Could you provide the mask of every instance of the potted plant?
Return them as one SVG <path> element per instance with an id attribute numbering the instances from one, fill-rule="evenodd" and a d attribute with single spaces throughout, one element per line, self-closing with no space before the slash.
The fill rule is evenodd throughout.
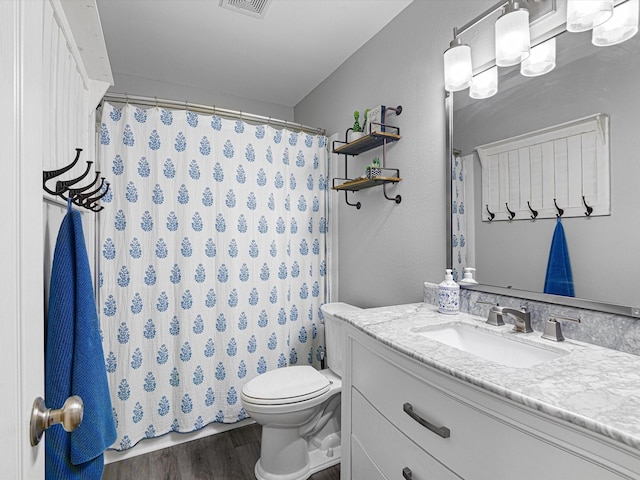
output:
<path id="1" fill-rule="evenodd" d="M 381 166 L 380 162 L 379 157 L 374 157 L 373 161 L 372 161 L 371 165 L 367 166 L 366 169 L 366 176 L 371 180 L 375 178 L 376 177 L 380 177 L 382 173 L 381 170 Z"/>
<path id="2" fill-rule="evenodd" d="M 354 122 L 352 130 L 349 133 L 349 137 L 348 142 L 352 142 L 364 136 L 364 131 L 363 133 L 359 122 L 359 118 L 360 114 L 359 111 L 354 111 Z"/>

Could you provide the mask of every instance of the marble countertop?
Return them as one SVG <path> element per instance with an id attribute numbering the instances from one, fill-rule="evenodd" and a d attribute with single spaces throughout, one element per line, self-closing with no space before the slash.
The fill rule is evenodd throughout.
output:
<path id="1" fill-rule="evenodd" d="M 455 315 L 439 314 L 436 306 L 424 303 L 411 304 L 367 309 L 338 313 L 338 317 L 388 346 L 438 370 L 537 410 L 607 436 L 636 449 L 640 449 L 640 356 L 626 353 L 572 340 L 557 343 L 542 339 L 540 332 L 525 334 L 511 332 L 512 325 L 497 327 L 487 325 L 484 318 L 462 313 Z M 566 355 L 526 368 L 505 366 L 462 351 L 416 333 L 415 329 L 425 328 L 454 322 L 469 324 L 526 343 L 538 344 L 550 349 L 567 351 Z"/>

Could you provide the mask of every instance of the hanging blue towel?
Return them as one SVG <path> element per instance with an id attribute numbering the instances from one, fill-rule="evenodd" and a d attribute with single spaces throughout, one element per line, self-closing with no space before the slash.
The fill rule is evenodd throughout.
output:
<path id="1" fill-rule="evenodd" d="M 561 221 L 561 217 L 557 217 L 557 222 L 552 239 L 546 274 L 544 289 L 545 293 L 574 297 L 574 288 L 570 260 L 563 227 Z"/>
<path id="2" fill-rule="evenodd" d="M 69 210 L 61 225 L 57 238 L 52 269 L 46 333 L 45 372 L 45 393 L 46 403 L 49 408 L 61 408 L 70 395 L 80 395 L 84 404 L 84 416 L 81 424 L 74 432 L 66 433 L 60 424 L 47 429 L 45 447 L 45 471 L 47 480 L 100 479 L 104 468 L 103 452 L 116 440 L 116 431 L 109 391 L 101 338 L 90 269 L 83 233 L 80 212 Z"/>

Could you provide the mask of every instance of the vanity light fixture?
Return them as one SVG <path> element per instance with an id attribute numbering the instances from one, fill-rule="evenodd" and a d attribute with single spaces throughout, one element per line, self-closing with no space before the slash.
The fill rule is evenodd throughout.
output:
<path id="1" fill-rule="evenodd" d="M 530 51 L 529 11 L 514 0 L 510 0 L 504 8 L 503 13 L 495 22 L 495 44 L 496 64 L 501 67 L 516 65 L 529 57 Z"/>
<path id="2" fill-rule="evenodd" d="M 483 99 L 488 98 L 496 94 L 498 90 L 498 69 L 496 65 L 474 76 L 470 87 L 469 96 L 475 99 Z"/>
<path id="3" fill-rule="evenodd" d="M 530 55 L 527 59 L 522 62 L 520 71 L 523 76 L 531 77 L 546 74 L 555 68 L 556 64 L 556 38 L 554 37 L 532 48 Z"/>
<path id="4" fill-rule="evenodd" d="M 602 24 L 608 20 L 613 15 L 614 5 L 614 0 L 567 0 L 567 16 L 566 29 L 570 32 L 580 32 L 589 30 Z"/>
<path id="5" fill-rule="evenodd" d="M 618 44 L 623 42 L 634 36 L 638 31 L 638 21 L 640 0 L 627 0 L 627 2 L 619 5 L 614 8 L 613 16 L 609 20 L 593 29 L 592 38 L 592 43 L 596 46 L 609 46 Z"/>
<path id="6" fill-rule="evenodd" d="M 444 62 L 445 89 L 450 92 L 463 90 L 471 85 L 472 75 L 471 48 L 467 45 L 462 43 L 461 39 L 457 35 L 457 29 L 454 28 L 454 39 L 450 44 L 450 48 L 445 51 L 443 56 Z"/>

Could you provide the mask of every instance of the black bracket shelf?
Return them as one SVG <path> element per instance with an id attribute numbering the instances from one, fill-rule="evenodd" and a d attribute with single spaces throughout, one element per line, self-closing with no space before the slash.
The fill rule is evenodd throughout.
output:
<path id="1" fill-rule="evenodd" d="M 397 141 L 401 138 L 398 127 L 385 126 L 389 129 L 393 129 L 395 133 L 385 131 L 383 132 L 375 131 L 356 140 L 351 142 L 343 142 L 336 139 L 333 143 L 333 153 L 355 156 L 359 154 L 381 146 L 386 142 L 388 143 Z M 336 147 L 339 142 L 340 146 Z"/>
<path id="2" fill-rule="evenodd" d="M 332 190 L 345 191 L 345 202 L 349 205 L 361 209 L 361 202 L 349 203 L 348 193 L 382 185 L 385 198 L 399 204 L 402 200 L 400 194 L 393 197 L 387 196 L 386 188 L 387 184 L 396 184 L 401 181 L 399 169 L 384 168 L 387 144 L 398 141 L 401 137 L 399 128 L 385 123 L 376 123 L 372 122 L 369 126 L 369 133 L 351 142 L 347 142 L 348 135 L 352 128 L 348 128 L 345 133 L 345 141 L 334 140 L 332 146 L 333 153 L 349 156 L 355 156 L 381 146 L 383 148 L 381 172 L 392 172 L 388 175 L 379 175 L 371 178 L 364 176 L 353 179 L 347 175 L 347 162 L 345 162 L 345 177 L 332 179 Z M 392 111 L 398 116 L 402 111 L 402 106 L 395 108 L 386 107 L 388 111 Z"/>

